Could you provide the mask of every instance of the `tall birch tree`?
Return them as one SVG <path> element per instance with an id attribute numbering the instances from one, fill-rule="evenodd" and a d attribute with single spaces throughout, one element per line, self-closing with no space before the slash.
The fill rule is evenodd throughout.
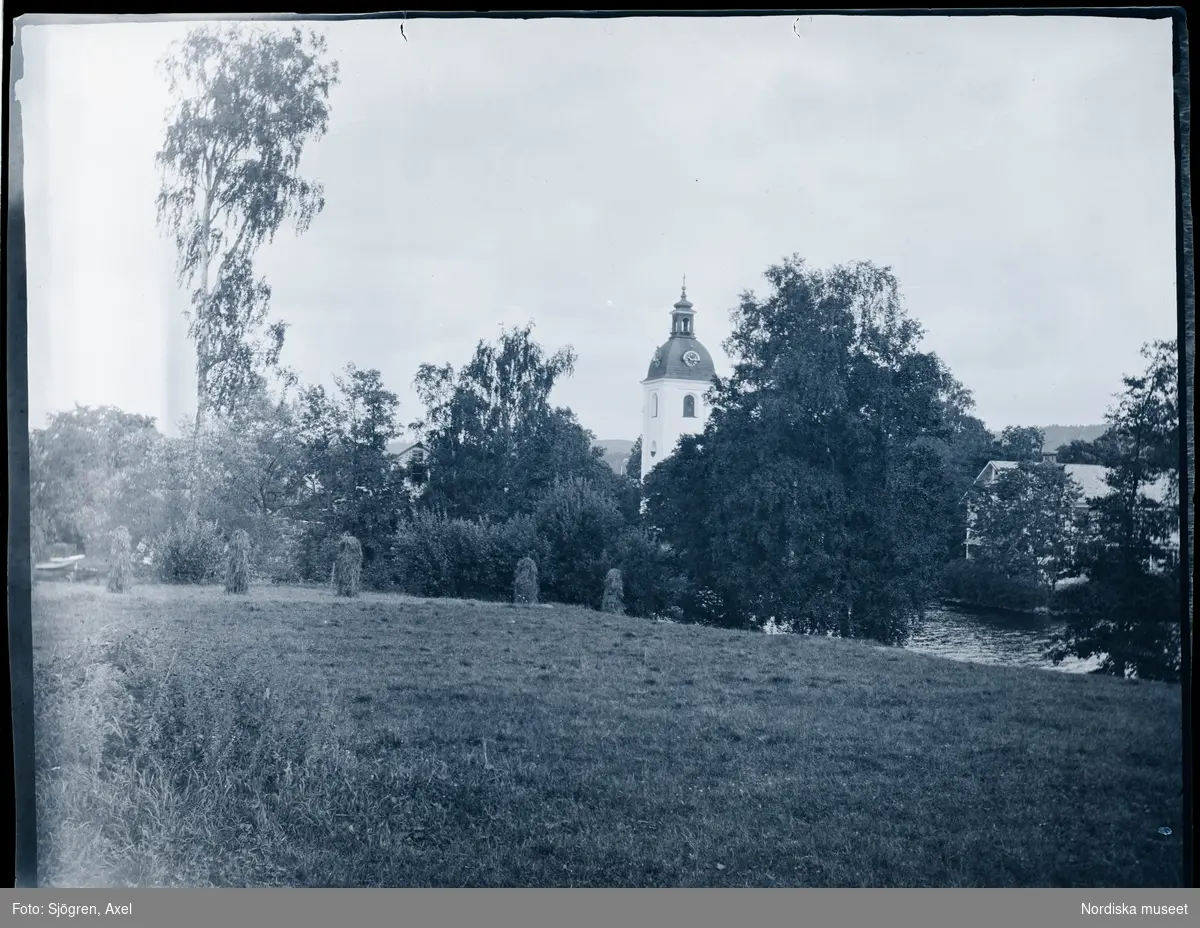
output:
<path id="1" fill-rule="evenodd" d="M 231 24 L 195 28 L 173 45 L 161 63 L 173 100 L 156 164 L 163 174 L 157 202 L 159 224 L 175 241 L 179 282 L 189 291 L 189 335 L 197 348 L 197 430 L 208 413 L 232 411 L 278 366 L 286 329 L 284 322 L 267 320 L 271 291 L 265 279 L 255 274 L 256 251 L 290 219 L 300 235 L 324 206 L 322 185 L 299 176 L 300 159 L 307 143 L 326 134 L 330 112 L 329 93 L 338 80 L 338 62 L 327 59 L 326 39 L 312 31 Z"/>

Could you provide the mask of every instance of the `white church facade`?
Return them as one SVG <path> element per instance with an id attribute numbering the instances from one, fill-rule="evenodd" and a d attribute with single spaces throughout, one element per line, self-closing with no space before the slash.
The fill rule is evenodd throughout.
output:
<path id="1" fill-rule="evenodd" d="M 655 466 L 672 453 L 683 436 L 702 433 L 710 411 L 704 396 L 716 371 L 710 353 L 696 337 L 693 305 L 687 298 L 685 281 L 680 300 L 672 308 L 670 338 L 654 352 L 643 386 L 641 472 L 643 479 Z"/>

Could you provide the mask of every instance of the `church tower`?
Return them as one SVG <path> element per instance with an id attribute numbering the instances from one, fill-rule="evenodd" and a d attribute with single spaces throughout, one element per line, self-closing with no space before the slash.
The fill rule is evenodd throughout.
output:
<path id="1" fill-rule="evenodd" d="M 646 377 L 643 381 L 643 414 L 641 471 L 643 479 L 653 467 L 673 452 L 680 438 L 685 435 L 699 434 L 703 431 L 709 412 L 704 396 L 716 371 L 710 353 L 695 337 L 693 304 L 687 299 L 685 277 L 681 298 L 672 308 L 670 338 L 655 351 Z"/>

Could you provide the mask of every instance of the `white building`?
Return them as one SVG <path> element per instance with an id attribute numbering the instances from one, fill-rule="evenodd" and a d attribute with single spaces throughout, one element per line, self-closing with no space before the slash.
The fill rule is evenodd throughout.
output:
<path id="1" fill-rule="evenodd" d="M 1107 496 L 1111 489 L 1107 483 L 1108 468 L 1098 465 L 1076 464 L 1060 465 L 1072 481 L 1082 490 L 1081 499 L 1077 507 L 1080 515 L 1087 513 L 1097 501 Z M 993 460 L 988 462 L 973 483 L 974 488 L 985 489 L 991 487 L 1003 472 L 1017 468 L 1019 462 L 1011 461 Z M 972 533 L 976 517 L 970 491 L 964 498 L 967 502 L 966 540 L 966 559 L 973 560 L 974 550 L 982 543 L 977 533 Z M 1142 488 L 1142 492 L 1151 499 L 1160 503 L 1168 501 L 1169 481 L 1163 477 Z M 1177 552 L 1179 547 L 1179 534 L 1177 529 L 1171 536 L 1169 543 Z M 1044 463 L 1057 463 L 1056 454 L 1044 454 Z"/>
<path id="2" fill-rule="evenodd" d="M 686 298 L 686 281 L 680 299 L 672 309 L 670 338 L 655 351 L 646 377 L 643 381 L 643 409 L 641 474 L 644 479 L 653 467 L 674 451 L 682 436 L 702 433 L 710 411 L 703 397 L 716 371 L 709 351 L 695 337 L 693 304 Z"/>

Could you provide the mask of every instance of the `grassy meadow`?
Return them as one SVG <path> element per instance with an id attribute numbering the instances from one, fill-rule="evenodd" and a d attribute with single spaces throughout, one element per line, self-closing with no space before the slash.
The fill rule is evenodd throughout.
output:
<path id="1" fill-rule="evenodd" d="M 1169 886 L 1181 881 L 1181 728 L 1179 687 L 1051 672 L 964 664 L 861 643 L 656 623 L 569 607 L 533 607 L 370 594 L 339 601 L 326 589 L 259 587 L 239 598 L 212 587 L 137 587 L 122 596 L 88 584 L 42 583 L 34 588 L 40 870 L 43 885 L 634 886 Z"/>

